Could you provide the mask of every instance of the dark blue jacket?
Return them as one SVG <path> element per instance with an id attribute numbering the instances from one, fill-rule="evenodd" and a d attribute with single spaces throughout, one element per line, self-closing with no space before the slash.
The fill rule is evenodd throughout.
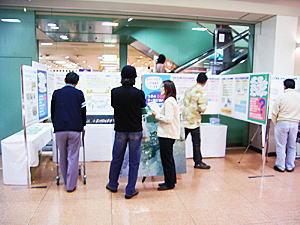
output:
<path id="1" fill-rule="evenodd" d="M 84 126 L 86 125 L 86 109 L 85 100 L 83 92 L 70 85 L 66 85 L 66 86 L 60 89 L 54 91 L 51 102 L 51 117 L 54 128 L 54 132 L 63 131 L 82 131 Z"/>

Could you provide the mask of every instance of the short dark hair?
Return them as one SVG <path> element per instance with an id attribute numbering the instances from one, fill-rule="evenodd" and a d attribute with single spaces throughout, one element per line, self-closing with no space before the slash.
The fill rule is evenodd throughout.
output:
<path id="1" fill-rule="evenodd" d="M 208 78 L 205 72 L 200 72 L 197 77 L 197 83 L 203 84 L 207 82 L 206 81 L 208 80 Z"/>
<path id="2" fill-rule="evenodd" d="M 291 89 L 295 89 L 295 81 L 292 79 L 285 79 L 287 80 L 283 80 L 285 81 L 283 82 L 286 89 L 290 88 Z"/>
<path id="3" fill-rule="evenodd" d="M 77 84 L 79 80 L 79 78 L 78 74 L 77 74 L 74 72 L 70 72 L 66 75 L 65 79 L 65 83 L 70 84 Z"/>
<path id="4" fill-rule="evenodd" d="M 124 86 L 133 86 L 135 83 L 135 78 L 122 78 L 121 80 L 121 84 Z"/>
<path id="5" fill-rule="evenodd" d="M 163 63 L 161 64 L 165 63 L 166 59 L 165 55 L 161 54 L 158 56 L 157 63 Z"/>
<path id="6" fill-rule="evenodd" d="M 174 97 L 176 100 L 176 88 L 174 82 L 170 80 L 166 80 L 164 81 L 163 82 L 163 86 L 165 90 L 165 96 L 164 100 L 165 100 L 169 97 Z"/>

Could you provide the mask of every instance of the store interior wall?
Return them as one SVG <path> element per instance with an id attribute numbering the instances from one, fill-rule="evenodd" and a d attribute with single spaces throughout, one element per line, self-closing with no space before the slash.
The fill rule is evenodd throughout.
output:
<path id="1" fill-rule="evenodd" d="M 300 46 L 295 50 L 295 75 L 300 75 Z M 297 33 L 296 42 L 299 43 L 299 46 L 300 44 L 300 17 L 298 17 L 298 24 Z"/>
<path id="2" fill-rule="evenodd" d="M 1 78 L 0 87 L 0 103 L 1 107 L 0 114 L 0 140 L 21 130 L 22 128 L 22 118 L 21 95 L 20 66 L 21 64 L 31 65 L 31 61 L 38 61 L 37 46 L 35 34 L 35 14 L 31 11 L 26 12 L 18 10 L 4 10 L 0 9 L 0 18 L 17 18 L 21 20 L 21 23 L 8 23 L 0 22 L 0 28 L 1 32 L 0 39 L 0 80 Z"/>

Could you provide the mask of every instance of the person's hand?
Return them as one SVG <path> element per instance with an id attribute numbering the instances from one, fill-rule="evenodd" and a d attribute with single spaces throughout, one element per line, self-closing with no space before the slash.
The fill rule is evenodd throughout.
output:
<path id="1" fill-rule="evenodd" d="M 155 117 L 157 113 L 154 111 L 152 111 L 152 115 Z"/>

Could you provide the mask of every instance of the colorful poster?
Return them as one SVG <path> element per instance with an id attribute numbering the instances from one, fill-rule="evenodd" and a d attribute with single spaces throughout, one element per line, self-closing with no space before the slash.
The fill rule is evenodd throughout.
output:
<path id="1" fill-rule="evenodd" d="M 171 79 L 174 83 L 175 84 L 178 104 L 182 107 L 183 107 L 183 101 L 185 90 L 195 85 L 196 84 L 197 74 L 172 74 Z"/>
<path id="2" fill-rule="evenodd" d="M 150 102 L 155 102 L 159 104 L 161 106 L 163 103 L 163 98 L 161 95 L 161 88 L 162 82 L 166 80 L 170 80 L 171 76 L 166 74 L 162 75 L 153 74 L 149 75 L 144 75 L 143 78 L 143 89 L 145 94 L 146 100 L 146 104 L 148 104 Z"/>
<path id="3" fill-rule="evenodd" d="M 233 107 L 234 87 L 235 89 L 234 82 L 234 78 L 230 76 L 226 77 L 225 75 L 223 78 L 222 76 L 222 87 L 221 106 L 221 112 L 222 112 L 226 115 L 232 115 L 233 111 Z"/>
<path id="4" fill-rule="evenodd" d="M 254 75 L 250 75 L 250 79 L 249 98 L 249 107 L 248 118 L 251 122 L 252 121 L 265 124 L 266 122 L 267 113 L 268 107 L 268 103 L 269 81 L 269 75 L 267 74 L 252 74 Z"/>
<path id="5" fill-rule="evenodd" d="M 42 120 L 47 118 L 48 116 L 48 102 L 47 83 L 47 71 L 43 70 L 37 70 L 37 74 L 38 90 L 38 108 L 39 120 Z"/>
<path id="6" fill-rule="evenodd" d="M 114 87 L 120 86 L 120 73 L 104 73 L 90 72 L 85 74 L 85 83 L 86 87 L 85 91 L 85 95 L 87 106 L 87 115 L 113 115 L 113 109 L 111 106 L 111 89 L 116 88 Z"/>
<path id="7" fill-rule="evenodd" d="M 29 66 L 22 65 L 22 88 L 23 94 L 24 100 L 23 98 L 24 112 L 25 122 L 26 126 L 28 126 L 32 124 L 37 123 L 39 119 L 38 112 L 38 99 L 37 74 L 37 70 Z"/>
<path id="8" fill-rule="evenodd" d="M 205 86 L 204 85 L 203 90 L 207 97 L 207 101 L 208 103 L 207 108 L 204 114 L 219 114 L 220 112 L 220 106 L 221 100 L 220 102 L 221 88 L 221 79 L 219 75 L 215 76 L 216 75 L 211 75 L 213 76 L 209 76 Z"/>
<path id="9" fill-rule="evenodd" d="M 249 77 L 248 75 L 246 76 L 239 76 L 234 78 L 235 82 L 234 97 L 233 107 L 234 113 L 234 117 L 238 119 L 245 120 L 247 116 L 248 109 L 248 105 L 249 81 Z"/>

